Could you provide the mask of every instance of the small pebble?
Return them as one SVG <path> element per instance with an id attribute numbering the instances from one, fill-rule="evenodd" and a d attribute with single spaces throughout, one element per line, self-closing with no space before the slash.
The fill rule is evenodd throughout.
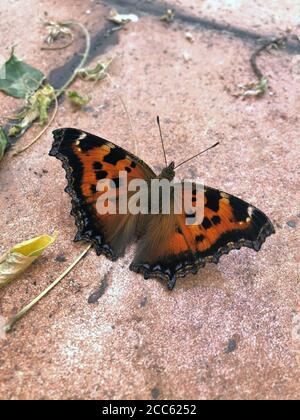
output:
<path id="1" fill-rule="evenodd" d="M 289 227 L 294 228 L 296 227 L 296 222 L 293 220 L 289 221 L 288 220 L 287 224 Z"/>
<path id="2" fill-rule="evenodd" d="M 191 61 L 192 57 L 191 56 L 188 52 L 184 51 L 186 52 L 183 52 L 183 58 L 185 62 L 187 62 Z"/>
<path id="3" fill-rule="evenodd" d="M 185 38 L 189 41 L 193 43 L 194 41 L 193 34 L 190 32 L 186 32 L 185 34 Z"/>
<path id="4" fill-rule="evenodd" d="M 160 394 L 160 392 L 158 388 L 153 388 L 151 391 L 152 400 L 153 398 L 154 400 L 158 398 Z"/>

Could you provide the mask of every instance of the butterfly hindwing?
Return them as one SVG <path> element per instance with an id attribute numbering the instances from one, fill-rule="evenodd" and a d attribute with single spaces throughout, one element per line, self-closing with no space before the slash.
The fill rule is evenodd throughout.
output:
<path id="1" fill-rule="evenodd" d="M 54 130 L 54 142 L 50 154 L 62 161 L 67 176 L 68 184 L 66 190 L 72 198 L 72 214 L 75 218 L 78 229 L 75 241 L 84 240 L 93 243 L 98 254 L 103 254 L 114 260 L 123 254 L 127 245 L 135 239 L 137 217 L 129 214 L 113 214 L 99 215 L 96 208 L 96 204 L 100 194 L 97 190 L 97 184 L 100 180 L 107 179 L 113 180 L 118 188 L 119 171 L 126 171 L 129 181 L 135 178 L 147 180 L 155 176 L 152 170 L 141 160 L 123 149 L 104 139 L 77 129 L 69 128 Z M 118 199 L 119 189 L 117 189 L 117 201 Z"/>

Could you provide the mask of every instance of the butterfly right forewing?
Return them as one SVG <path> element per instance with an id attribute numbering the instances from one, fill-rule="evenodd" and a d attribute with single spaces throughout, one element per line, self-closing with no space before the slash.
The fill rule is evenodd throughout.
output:
<path id="1" fill-rule="evenodd" d="M 189 225 L 185 222 L 187 215 L 183 213 L 178 215 L 153 215 L 147 231 L 138 248 L 139 250 L 131 266 L 131 270 L 141 273 L 147 278 L 159 278 L 167 281 L 170 289 L 174 287 L 177 278 L 184 277 L 190 273 L 196 274 L 207 262 L 217 263 L 222 255 L 228 253 L 234 249 L 239 249 L 243 246 L 259 251 L 266 238 L 275 232 L 273 225 L 263 212 L 246 202 L 236 197 L 207 186 L 204 191 L 204 217 L 201 224 Z"/>

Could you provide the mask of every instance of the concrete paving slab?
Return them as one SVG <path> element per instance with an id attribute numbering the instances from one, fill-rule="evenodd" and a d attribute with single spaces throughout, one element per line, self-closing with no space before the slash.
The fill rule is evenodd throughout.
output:
<path id="1" fill-rule="evenodd" d="M 30 312 L 0 344 L 0 399 L 296 399 L 300 398 L 299 379 L 300 342 L 299 261 L 300 197 L 299 138 L 300 43 L 293 41 L 287 48 L 260 56 L 259 64 L 269 79 L 273 94 L 257 100 L 234 98 L 227 89 L 254 79 L 248 59 L 257 47 L 255 41 L 261 37 L 277 36 L 288 31 L 300 35 L 299 21 L 300 7 L 295 1 L 194 1 L 103 1 L 11 0 L 0 4 L 1 45 L 0 54 L 7 57 L 11 45 L 17 43 L 17 54 L 49 75 L 49 80 L 57 86 L 67 78 L 79 59 L 77 52 L 83 48 L 84 40 L 77 34 L 75 43 L 67 50 L 48 52 L 39 50 L 45 34 L 40 19 L 78 20 L 86 25 L 92 35 L 92 62 L 115 56 L 110 73 L 117 89 L 107 80 L 94 84 L 76 81 L 74 87 L 84 94 L 92 94 L 92 102 L 86 111 L 74 111 L 66 100 L 61 102 L 55 122 L 38 143 L 21 156 L 13 158 L 9 152 L 0 165 L 1 254 L 16 243 L 42 233 L 60 232 L 58 240 L 22 277 L 0 292 L 0 314 L 7 317 L 15 313 L 54 280 L 86 246 L 72 242 L 76 230 L 70 212 L 70 201 L 65 192 L 65 175 L 59 162 L 48 156 L 52 141 L 51 128 L 74 126 L 100 135 L 130 150 L 134 150 L 133 134 L 118 95 L 126 102 L 138 140 L 139 155 L 157 170 L 163 166 L 163 159 L 155 117 L 161 115 L 168 156 L 178 162 L 220 139 L 221 147 L 177 171 L 180 177 L 199 177 L 209 185 L 222 189 L 249 201 L 267 213 L 276 226 L 276 234 L 267 240 L 260 253 L 245 249 L 223 257 L 217 266 L 208 266 L 197 275 L 179 281 L 172 294 L 158 281 L 146 280 L 128 270 L 133 250 L 116 264 L 90 253 L 55 290 Z M 140 21 L 110 35 L 106 32 L 113 26 L 105 18 L 112 7 L 137 14 Z M 11 114 L 18 106 L 18 102 L 1 94 L 1 115 Z M 96 304 L 88 304 L 88 298 L 106 278 L 107 286 Z M 175 21 L 169 24 L 160 21 L 159 16 L 168 6 L 175 9 Z M 26 145 L 39 130 L 34 126 L 17 143 Z M 194 42 L 187 40 L 186 32 L 191 32 Z"/>

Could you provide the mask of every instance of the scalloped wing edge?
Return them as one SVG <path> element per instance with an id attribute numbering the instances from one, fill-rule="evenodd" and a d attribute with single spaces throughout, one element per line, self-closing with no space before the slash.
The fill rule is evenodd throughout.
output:
<path id="1" fill-rule="evenodd" d="M 74 239 L 74 242 L 84 241 L 93 245 L 98 256 L 105 255 L 109 260 L 115 261 L 119 258 L 109 244 L 104 243 L 104 239 L 103 235 L 98 233 L 95 236 L 95 232 L 86 229 L 87 225 L 86 220 L 87 216 L 84 211 L 80 207 L 80 203 L 74 188 L 74 184 L 72 170 L 69 164 L 67 157 L 60 153 L 59 149 L 64 135 L 65 129 L 58 129 L 53 132 L 54 138 L 53 145 L 48 155 L 55 157 L 62 162 L 62 166 L 66 173 L 66 178 L 68 183 L 65 191 L 71 198 L 71 204 L 72 208 L 70 213 L 75 219 L 75 223 L 78 229 Z"/>
<path id="2" fill-rule="evenodd" d="M 233 250 L 238 250 L 243 247 L 247 247 L 258 252 L 268 237 L 275 233 L 275 229 L 269 220 L 261 229 L 255 241 L 253 241 L 242 239 L 235 243 L 232 243 L 220 248 L 215 255 L 211 256 L 197 258 L 195 253 L 195 261 L 193 264 L 183 263 L 184 266 L 172 273 L 167 269 L 163 271 L 161 267 L 155 270 L 151 270 L 149 264 L 130 264 L 130 270 L 143 275 L 145 279 L 150 279 L 150 278 L 163 280 L 167 281 L 168 290 L 173 290 L 177 279 L 186 277 L 188 274 L 192 274 L 196 275 L 202 267 L 203 268 L 208 263 L 212 263 L 217 264 L 219 261 L 222 255 L 228 254 Z"/>

